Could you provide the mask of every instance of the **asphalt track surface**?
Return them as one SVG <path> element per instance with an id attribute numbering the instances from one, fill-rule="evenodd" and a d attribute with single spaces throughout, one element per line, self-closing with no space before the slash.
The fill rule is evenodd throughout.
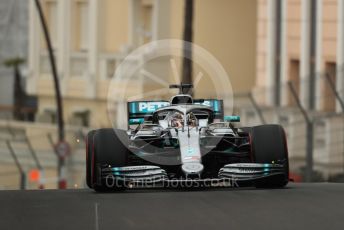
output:
<path id="1" fill-rule="evenodd" d="M 81 190 L 5 191 L 0 192 L 0 230 L 54 229 L 65 230 L 74 229 L 91 230 L 124 229 L 234 229 L 344 229 L 344 184 L 323 184 L 291 184 L 285 189 L 273 189 L 275 190 L 232 188 L 189 191 L 183 190 L 134 190 L 118 193 L 106 193 L 98 194 L 90 190 L 85 189 Z"/>

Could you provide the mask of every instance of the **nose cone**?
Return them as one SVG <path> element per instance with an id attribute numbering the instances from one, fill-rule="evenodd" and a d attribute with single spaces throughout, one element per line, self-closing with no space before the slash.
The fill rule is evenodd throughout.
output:
<path id="1" fill-rule="evenodd" d="M 193 162 L 189 162 L 191 163 L 186 163 L 182 165 L 182 168 L 183 172 L 187 175 L 185 176 L 194 175 L 200 175 L 202 172 L 204 168 L 204 167 L 201 163 Z"/>

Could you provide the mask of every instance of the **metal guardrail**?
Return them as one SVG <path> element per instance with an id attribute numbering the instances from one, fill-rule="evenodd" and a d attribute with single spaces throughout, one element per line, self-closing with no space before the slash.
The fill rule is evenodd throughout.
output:
<path id="1" fill-rule="evenodd" d="M 310 86 L 309 78 L 304 78 L 288 83 L 281 84 L 278 91 L 282 94 L 283 104 L 275 107 L 273 98 L 276 91 L 275 87 L 264 87 L 256 88 L 246 101 L 241 98 L 241 103 L 236 103 L 237 109 L 242 117 L 242 123 L 246 126 L 263 124 L 261 117 L 263 117 L 266 123 L 278 123 L 284 126 L 288 135 L 289 150 L 291 159 L 291 168 L 298 173 L 302 175 L 304 180 L 310 181 L 319 180 L 331 180 L 331 178 L 338 176 L 344 178 L 344 89 L 338 89 L 329 74 L 317 74 L 313 83 L 317 88 L 318 92 L 314 98 L 316 109 L 312 110 L 307 109 L 307 104 L 309 100 L 309 95 L 301 92 Z M 255 106 L 250 103 L 250 98 L 254 98 L 255 102 Z"/>
<path id="2" fill-rule="evenodd" d="M 0 150 L 0 166 L 2 170 L 0 172 L 0 189 L 37 188 L 45 188 L 43 187 L 55 188 L 56 184 L 56 176 L 57 158 L 53 147 L 49 144 L 49 140 L 46 134 L 26 136 L 25 129 L 20 129 L 19 125 L 11 126 L 11 122 L 7 122 L 5 126 L 0 127 L 0 141 L 2 146 Z M 69 174 L 69 179 L 68 183 L 70 187 L 83 187 L 84 181 L 84 139 L 81 135 L 79 130 L 71 131 L 70 130 L 66 133 L 70 136 L 75 137 L 75 142 L 73 150 L 67 161 L 67 165 Z M 40 180 L 37 182 L 30 182 L 27 174 L 32 170 L 30 169 L 39 170 Z"/>
<path id="3" fill-rule="evenodd" d="M 20 176 L 20 184 L 19 186 L 21 190 L 24 190 L 26 187 L 26 174 L 20 162 L 19 161 L 17 156 L 12 146 L 10 141 L 8 140 L 7 139 L 6 143 L 9 150 L 17 168 L 19 172 Z"/>

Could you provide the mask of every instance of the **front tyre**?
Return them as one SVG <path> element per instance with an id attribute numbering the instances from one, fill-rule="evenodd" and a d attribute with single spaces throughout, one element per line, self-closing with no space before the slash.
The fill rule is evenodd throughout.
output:
<path id="1" fill-rule="evenodd" d="M 278 175 L 267 178 L 257 182 L 255 184 L 256 187 L 270 188 L 277 188 L 286 186 L 289 180 L 289 165 L 287 144 L 286 137 L 283 127 L 279 125 L 262 125 L 260 126 L 253 127 L 250 133 L 251 143 L 251 148 L 253 160 L 256 163 L 274 163 L 283 164 L 285 169 L 283 174 Z"/>
<path id="2" fill-rule="evenodd" d="M 126 187 L 120 182 L 112 183 L 111 188 L 102 177 L 101 172 L 101 166 L 106 165 L 110 165 L 113 167 L 121 167 L 126 166 L 128 154 L 128 138 L 127 133 L 123 130 L 116 130 L 109 128 L 96 130 L 93 136 L 93 146 L 91 170 L 91 176 L 90 183 L 92 184 L 92 188 L 97 191 L 120 190 L 124 189 Z"/>

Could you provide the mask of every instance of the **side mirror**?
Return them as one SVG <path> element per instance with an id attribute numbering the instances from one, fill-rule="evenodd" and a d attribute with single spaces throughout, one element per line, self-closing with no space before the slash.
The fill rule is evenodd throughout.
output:
<path id="1" fill-rule="evenodd" d="M 240 116 L 235 116 L 231 115 L 233 116 L 224 116 L 224 121 L 229 122 L 240 122 Z"/>

